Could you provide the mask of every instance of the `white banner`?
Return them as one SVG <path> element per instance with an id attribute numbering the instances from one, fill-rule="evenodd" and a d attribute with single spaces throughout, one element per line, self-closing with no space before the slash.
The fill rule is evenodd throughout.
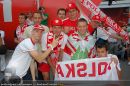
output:
<path id="1" fill-rule="evenodd" d="M 112 62 L 111 62 L 110 58 L 92 58 L 94 59 L 89 59 L 75 60 L 63 62 L 58 62 L 56 66 L 56 69 L 55 80 L 61 80 L 61 81 L 67 80 L 71 81 L 69 80 L 79 80 L 77 81 L 82 80 L 118 80 L 118 77 L 116 68 L 114 63 Z"/>

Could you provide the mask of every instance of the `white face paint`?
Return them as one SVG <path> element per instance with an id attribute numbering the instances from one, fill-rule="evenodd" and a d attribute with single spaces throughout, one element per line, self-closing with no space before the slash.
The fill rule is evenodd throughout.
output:
<path id="1" fill-rule="evenodd" d="M 12 22 L 12 0 L 2 0 L 1 2 L 0 0 L 0 4 L 4 4 L 2 5 L 3 7 L 3 12 L 4 18 L 4 22 Z"/>

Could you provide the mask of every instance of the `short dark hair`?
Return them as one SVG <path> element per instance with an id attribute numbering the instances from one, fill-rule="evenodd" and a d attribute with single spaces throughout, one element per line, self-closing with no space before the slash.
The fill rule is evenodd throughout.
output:
<path id="1" fill-rule="evenodd" d="M 40 14 L 41 16 L 42 18 L 42 16 L 41 12 L 37 11 L 33 13 L 33 17 L 35 13 L 36 14 Z"/>
<path id="2" fill-rule="evenodd" d="M 57 11 L 57 13 L 58 15 L 59 11 L 64 11 L 66 16 L 66 9 L 64 8 L 59 8 Z"/>
<path id="3" fill-rule="evenodd" d="M 20 13 L 19 16 L 24 16 L 25 19 L 27 19 L 27 15 L 24 13 Z"/>
<path id="4" fill-rule="evenodd" d="M 83 18 L 79 18 L 81 19 L 78 19 L 77 24 L 80 22 L 86 22 L 86 24 L 88 24 L 87 20 Z"/>
<path id="5" fill-rule="evenodd" d="M 96 49 L 99 48 L 104 48 L 108 51 L 109 44 L 108 41 L 101 38 L 100 38 L 96 41 L 95 46 L 96 44 Z"/>

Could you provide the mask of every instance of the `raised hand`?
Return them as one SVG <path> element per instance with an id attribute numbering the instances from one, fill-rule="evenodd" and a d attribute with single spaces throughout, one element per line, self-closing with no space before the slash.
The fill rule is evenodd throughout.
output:
<path id="1" fill-rule="evenodd" d="M 58 42 L 59 38 L 55 38 L 55 34 L 53 40 L 53 41 L 51 45 L 53 46 L 53 48 L 57 46 L 58 44 Z"/>

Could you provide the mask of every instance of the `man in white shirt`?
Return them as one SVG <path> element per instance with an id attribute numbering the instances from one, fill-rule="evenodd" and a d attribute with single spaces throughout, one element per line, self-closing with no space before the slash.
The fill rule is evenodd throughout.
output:
<path id="1" fill-rule="evenodd" d="M 37 27 L 33 29 L 31 33 L 31 37 L 24 40 L 19 44 L 18 45 L 15 50 L 10 61 L 9 60 L 9 64 L 7 66 L 6 70 L 11 69 L 11 73 L 12 71 L 16 72 L 14 74 L 18 76 L 24 80 L 32 80 L 31 74 L 28 74 L 27 72 L 29 69 L 30 63 L 31 65 L 31 60 L 34 59 L 38 62 L 42 62 L 49 54 L 52 50 L 52 47 L 54 48 L 58 44 L 57 40 L 54 39 L 52 43 L 51 42 L 51 46 L 53 46 L 49 48 L 43 53 L 39 53 L 36 49 L 35 47 L 37 43 L 41 40 L 42 33 L 44 29 L 40 27 Z M 11 74 L 5 73 L 6 77 L 7 76 Z"/>
<path id="2" fill-rule="evenodd" d="M 39 26 L 39 24 L 41 28 L 42 26 L 44 29 L 43 34 L 49 31 L 49 28 L 47 26 L 43 25 L 41 25 L 42 17 L 42 14 L 39 12 L 34 12 L 33 14 L 33 18 L 32 19 L 34 23 L 34 24 L 27 27 L 26 28 L 23 34 L 24 36 L 24 38 L 29 38 L 31 35 L 31 31 L 33 30 L 34 26 Z M 35 76 L 36 71 L 37 73 L 36 69 L 37 71 L 37 66 L 34 60 L 32 60 L 30 68 L 31 70 L 32 76 L 33 74 Z M 37 44 L 37 47 L 38 51 L 41 51 L 41 44 L 39 44 L 41 43 Z M 41 75 L 39 71 L 38 72 L 38 79 L 42 80 L 42 77 L 40 77 Z M 35 72 L 33 72 L 34 70 Z M 35 66 L 34 67 L 34 65 L 35 65 Z M 34 79 L 33 78 L 33 80 L 34 80 Z"/>

